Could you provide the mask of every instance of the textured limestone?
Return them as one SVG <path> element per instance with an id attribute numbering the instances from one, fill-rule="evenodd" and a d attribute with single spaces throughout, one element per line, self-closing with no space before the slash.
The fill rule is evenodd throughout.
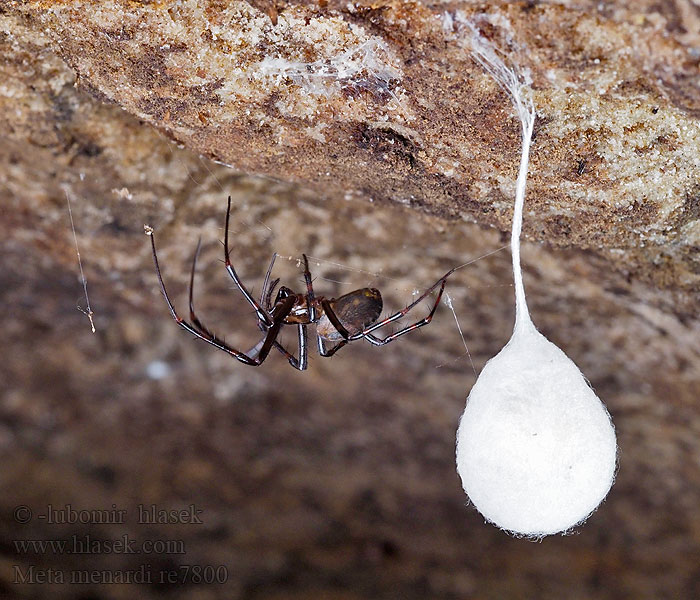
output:
<path id="1" fill-rule="evenodd" d="M 433 214 L 507 228 L 516 169 L 517 130 L 502 92 L 471 60 L 468 23 L 474 24 L 531 73 L 539 120 L 533 152 L 527 235 L 550 243 L 597 249 L 622 269 L 633 271 L 664 285 L 699 290 L 700 198 L 700 76 L 697 35 L 697 6 L 679 1 L 665 13 L 591 5 L 386 2 L 257 4 L 216 1 L 144 3 L 114 0 L 97 4 L 76 1 L 29 3 L 21 9 L 75 70 L 81 82 L 98 97 L 116 103 L 195 151 L 244 171 L 299 182 L 329 198 L 356 197 L 412 206 Z M 674 15 L 684 23 L 687 31 L 681 34 Z"/>
<path id="2" fill-rule="evenodd" d="M 212 3 L 151 4 L 7 3 L 0 5 L 0 164 L 3 360 L 0 364 L 1 539 L 64 539 L 73 536 L 184 539 L 186 556 L 19 556 L 3 544 L 0 582 L 3 597 L 75 598 L 74 587 L 14 586 L 11 565 L 105 569 L 225 563 L 231 571 L 226 586 L 138 587 L 139 597 L 206 598 L 542 598 L 689 598 L 699 596 L 700 506 L 700 331 L 697 283 L 697 9 L 693 2 L 539 5 L 401 4 L 363 6 Z M 270 254 L 311 255 L 316 289 L 331 296 L 368 284 L 381 288 L 389 311 L 450 268 L 504 246 L 518 156 L 517 129 L 504 96 L 470 61 L 460 36 L 459 11 L 467 17 L 490 13 L 480 26 L 515 52 L 531 71 L 540 117 L 525 217 L 524 273 L 533 320 L 581 367 L 614 417 L 621 451 L 620 472 L 610 497 L 577 536 L 532 544 L 503 536 L 467 507 L 454 467 L 454 431 L 474 375 L 449 311 L 441 306 L 431 326 L 382 350 L 355 343 L 330 360 L 313 358 L 308 373 L 297 374 L 276 354 L 260 369 L 247 368 L 188 338 L 170 319 L 157 289 L 143 223 L 155 226 L 167 283 L 184 312 L 189 264 L 198 236 L 204 241 L 197 284 L 197 308 L 209 326 L 245 348 L 258 339 L 254 322 L 219 263 L 226 194 L 234 195 L 234 258 L 245 281 L 258 291 Z M 461 269 L 448 286 L 477 370 L 509 339 L 513 315 L 509 254 L 503 250 Z M 12 507 L 24 503 L 38 511 L 48 504 L 131 509 L 127 526 L 23 526 L 11 521 Z M 169 508 L 196 502 L 204 511 L 204 526 L 138 527 L 133 515 L 139 501 Z M 69 193 L 98 332 L 94 336 L 75 304 L 85 305 L 66 205 Z M 133 598 L 134 588 L 82 586 L 84 597 Z M 276 271 L 287 285 L 302 286 L 297 262 L 280 259 Z M 198 152 L 277 179 L 245 177 L 199 156 Z M 237 69 L 245 86 L 227 88 L 217 80 Z"/>

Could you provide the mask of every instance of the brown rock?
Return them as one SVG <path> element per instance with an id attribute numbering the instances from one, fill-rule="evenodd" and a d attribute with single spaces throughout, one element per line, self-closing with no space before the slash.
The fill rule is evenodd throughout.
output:
<path id="1" fill-rule="evenodd" d="M 76 587 L 14 585 L 12 566 L 112 572 L 146 565 L 158 573 L 187 565 L 226 565 L 227 585 L 164 587 L 81 586 L 79 592 L 105 598 L 144 596 L 223 598 L 690 598 L 698 595 L 700 468 L 699 178 L 698 9 L 691 0 L 664 3 L 464 3 L 8 2 L 0 6 L 0 187 L 5 207 L 1 220 L 4 348 L 0 432 L 4 558 L 0 582 L 5 595 L 74 598 Z M 165 280 L 184 315 L 190 257 L 199 235 L 203 241 L 196 288 L 197 310 L 209 326 L 243 349 L 258 341 L 255 320 L 219 264 L 226 195 L 234 197 L 232 228 L 236 267 L 258 294 L 271 252 L 279 252 L 276 274 L 293 289 L 303 287 L 296 258 L 309 253 L 317 291 L 332 297 L 363 286 L 380 287 L 388 310 L 398 309 L 450 268 L 506 245 L 519 150 L 518 126 L 505 96 L 470 58 L 464 21 L 471 20 L 531 73 L 538 118 L 525 211 L 524 277 L 534 321 L 581 367 L 614 416 L 621 452 L 620 473 L 609 499 L 576 537 L 550 538 L 535 546 L 499 533 L 468 507 L 453 467 L 454 432 L 474 375 L 449 311 L 441 306 L 432 324 L 382 349 L 355 342 L 331 360 L 312 359 L 309 371 L 297 374 L 276 354 L 255 370 L 191 339 L 172 322 L 157 287 L 143 224 L 155 227 Z M 505 249 L 458 270 L 448 287 L 477 371 L 508 339 L 513 317 L 510 257 Z M 183 540 L 187 554 L 16 554 L 10 539 L 118 538 L 126 533 L 135 539 Z M 27 504 L 38 517 L 49 504 L 92 509 L 127 508 L 127 523 L 49 525 L 37 519 L 26 525 L 9 520 L 14 506 Z M 193 503 L 203 510 L 203 525 L 138 525 L 138 503 L 181 509 Z M 85 304 L 65 196 L 70 197 L 97 333 L 74 306 Z M 234 165 L 243 175 L 207 159 Z"/>

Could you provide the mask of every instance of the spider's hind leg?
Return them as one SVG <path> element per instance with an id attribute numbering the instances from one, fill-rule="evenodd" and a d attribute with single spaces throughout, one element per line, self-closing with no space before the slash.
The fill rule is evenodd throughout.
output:
<path id="1" fill-rule="evenodd" d="M 401 336 L 430 323 L 434 315 L 441 300 L 446 284 L 446 279 L 450 272 L 437 282 L 430 288 L 419 298 L 404 309 L 385 319 L 367 328 L 362 332 L 356 335 L 364 338 L 373 345 L 378 346 L 382 346 L 391 342 Z M 422 319 L 397 331 L 382 339 L 369 333 L 403 316 L 427 296 L 437 285 L 441 285 L 435 301 L 428 315 Z"/>
<path id="2" fill-rule="evenodd" d="M 331 356 L 348 342 L 364 338 L 374 346 L 383 346 L 408 333 L 430 323 L 442 298 L 448 277 L 456 270 L 452 269 L 439 279 L 418 298 L 403 309 L 367 327 L 358 333 L 350 335 L 341 324 L 330 306 L 323 308 L 334 326 L 344 338 L 338 345 L 322 355 Z M 388 324 L 398 320 L 404 316 L 422 301 L 439 285 L 439 290 L 435 301 L 428 315 L 422 319 L 395 332 L 384 338 L 380 338 L 372 334 L 372 332 Z M 319 351 L 322 347 L 322 343 L 319 339 Z"/>

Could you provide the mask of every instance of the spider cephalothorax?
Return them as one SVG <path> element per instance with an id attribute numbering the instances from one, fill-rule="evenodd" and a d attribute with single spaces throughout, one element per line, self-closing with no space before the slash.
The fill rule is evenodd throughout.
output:
<path id="1" fill-rule="evenodd" d="M 246 352 L 235 349 L 213 334 L 196 316 L 193 304 L 193 284 L 199 244 L 194 256 L 190 276 L 189 296 L 190 322 L 185 321 L 177 314 L 164 285 L 157 257 L 153 228 L 145 226 L 146 233 L 151 236 L 152 251 L 157 275 L 162 292 L 172 316 L 179 325 L 197 337 L 226 352 L 245 364 L 256 366 L 262 364 L 273 347 L 283 354 L 294 368 L 305 370 L 308 364 L 307 325 L 316 324 L 317 343 L 320 356 L 330 357 L 348 343 L 363 338 L 373 345 L 379 346 L 384 345 L 409 332 L 429 323 L 440 301 L 448 277 L 455 269 L 449 271 L 429 288 L 417 299 L 403 309 L 379 321 L 383 305 L 381 294 L 376 288 L 362 288 L 339 297 L 328 299 L 322 296 L 315 296 L 307 257 L 303 255 L 304 273 L 306 293 L 297 293 L 285 286 L 280 286 L 273 303 L 272 296 L 279 280 L 269 281 L 277 254 L 273 255 L 264 279 L 260 301 L 253 298 L 241 281 L 231 263 L 228 239 L 231 200 L 229 196 L 225 225 L 224 247 L 226 269 L 238 288 L 255 311 L 258 321 L 258 326 L 264 335 L 258 343 Z M 439 286 L 439 292 L 430 312 L 426 317 L 383 338 L 373 335 L 374 331 L 401 318 Z M 298 330 L 298 358 L 290 353 L 277 341 L 281 328 L 286 325 L 296 325 Z M 325 341 L 336 343 L 327 350 Z"/>

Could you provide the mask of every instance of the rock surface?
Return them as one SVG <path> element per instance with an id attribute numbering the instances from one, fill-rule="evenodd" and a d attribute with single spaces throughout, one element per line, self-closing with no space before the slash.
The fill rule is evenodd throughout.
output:
<path id="1" fill-rule="evenodd" d="M 73 586 L 15 585 L 13 565 L 62 570 L 176 569 L 182 565 L 227 565 L 227 585 L 139 587 L 139 597 L 226 598 L 527 598 L 688 598 L 700 595 L 700 405 L 700 122 L 698 6 L 692 1 L 620 3 L 355 3 L 199 2 L 7 2 L 0 6 L 0 185 L 5 209 L 0 220 L 4 345 L 0 415 L 2 539 L 68 539 L 73 535 L 183 540 L 187 554 L 118 555 L 18 554 L 8 541 L 3 552 L 0 585 L 4 597 L 76 597 Z M 476 371 L 506 343 L 512 324 L 512 290 L 507 238 L 519 150 L 517 123 L 502 92 L 469 58 L 469 21 L 530 70 L 539 117 L 526 204 L 523 259 L 530 309 L 537 326 L 581 367 L 614 417 L 621 451 L 620 472 L 608 500 L 576 537 L 550 538 L 535 546 L 489 527 L 466 502 L 454 469 L 454 430 L 475 376 L 448 308 L 441 307 L 431 325 L 382 349 L 355 342 L 328 361 L 314 357 L 307 373 L 297 373 L 277 354 L 255 370 L 191 339 L 172 322 L 158 290 L 143 224 L 155 227 L 164 275 L 183 315 L 191 254 L 202 236 L 196 307 L 207 324 L 244 349 L 259 339 L 254 318 L 219 263 L 226 196 L 232 194 L 235 265 L 257 293 L 272 252 L 278 252 L 277 276 L 294 289 L 303 286 L 297 258 L 310 254 L 317 292 L 333 297 L 368 284 L 382 290 L 387 311 L 399 309 L 449 268 L 476 260 L 456 273 L 448 286 Z M 129 510 L 126 525 L 16 523 L 12 507 L 26 505 L 39 515 L 49 504 L 94 509 L 116 506 Z M 203 525 L 138 525 L 138 503 L 174 509 L 194 503 L 203 510 Z M 75 307 L 85 305 L 66 199 L 70 201 L 98 333 Z M 82 585 L 85 597 L 134 598 L 131 587 Z M 248 177 L 208 159 L 233 165 Z"/>

